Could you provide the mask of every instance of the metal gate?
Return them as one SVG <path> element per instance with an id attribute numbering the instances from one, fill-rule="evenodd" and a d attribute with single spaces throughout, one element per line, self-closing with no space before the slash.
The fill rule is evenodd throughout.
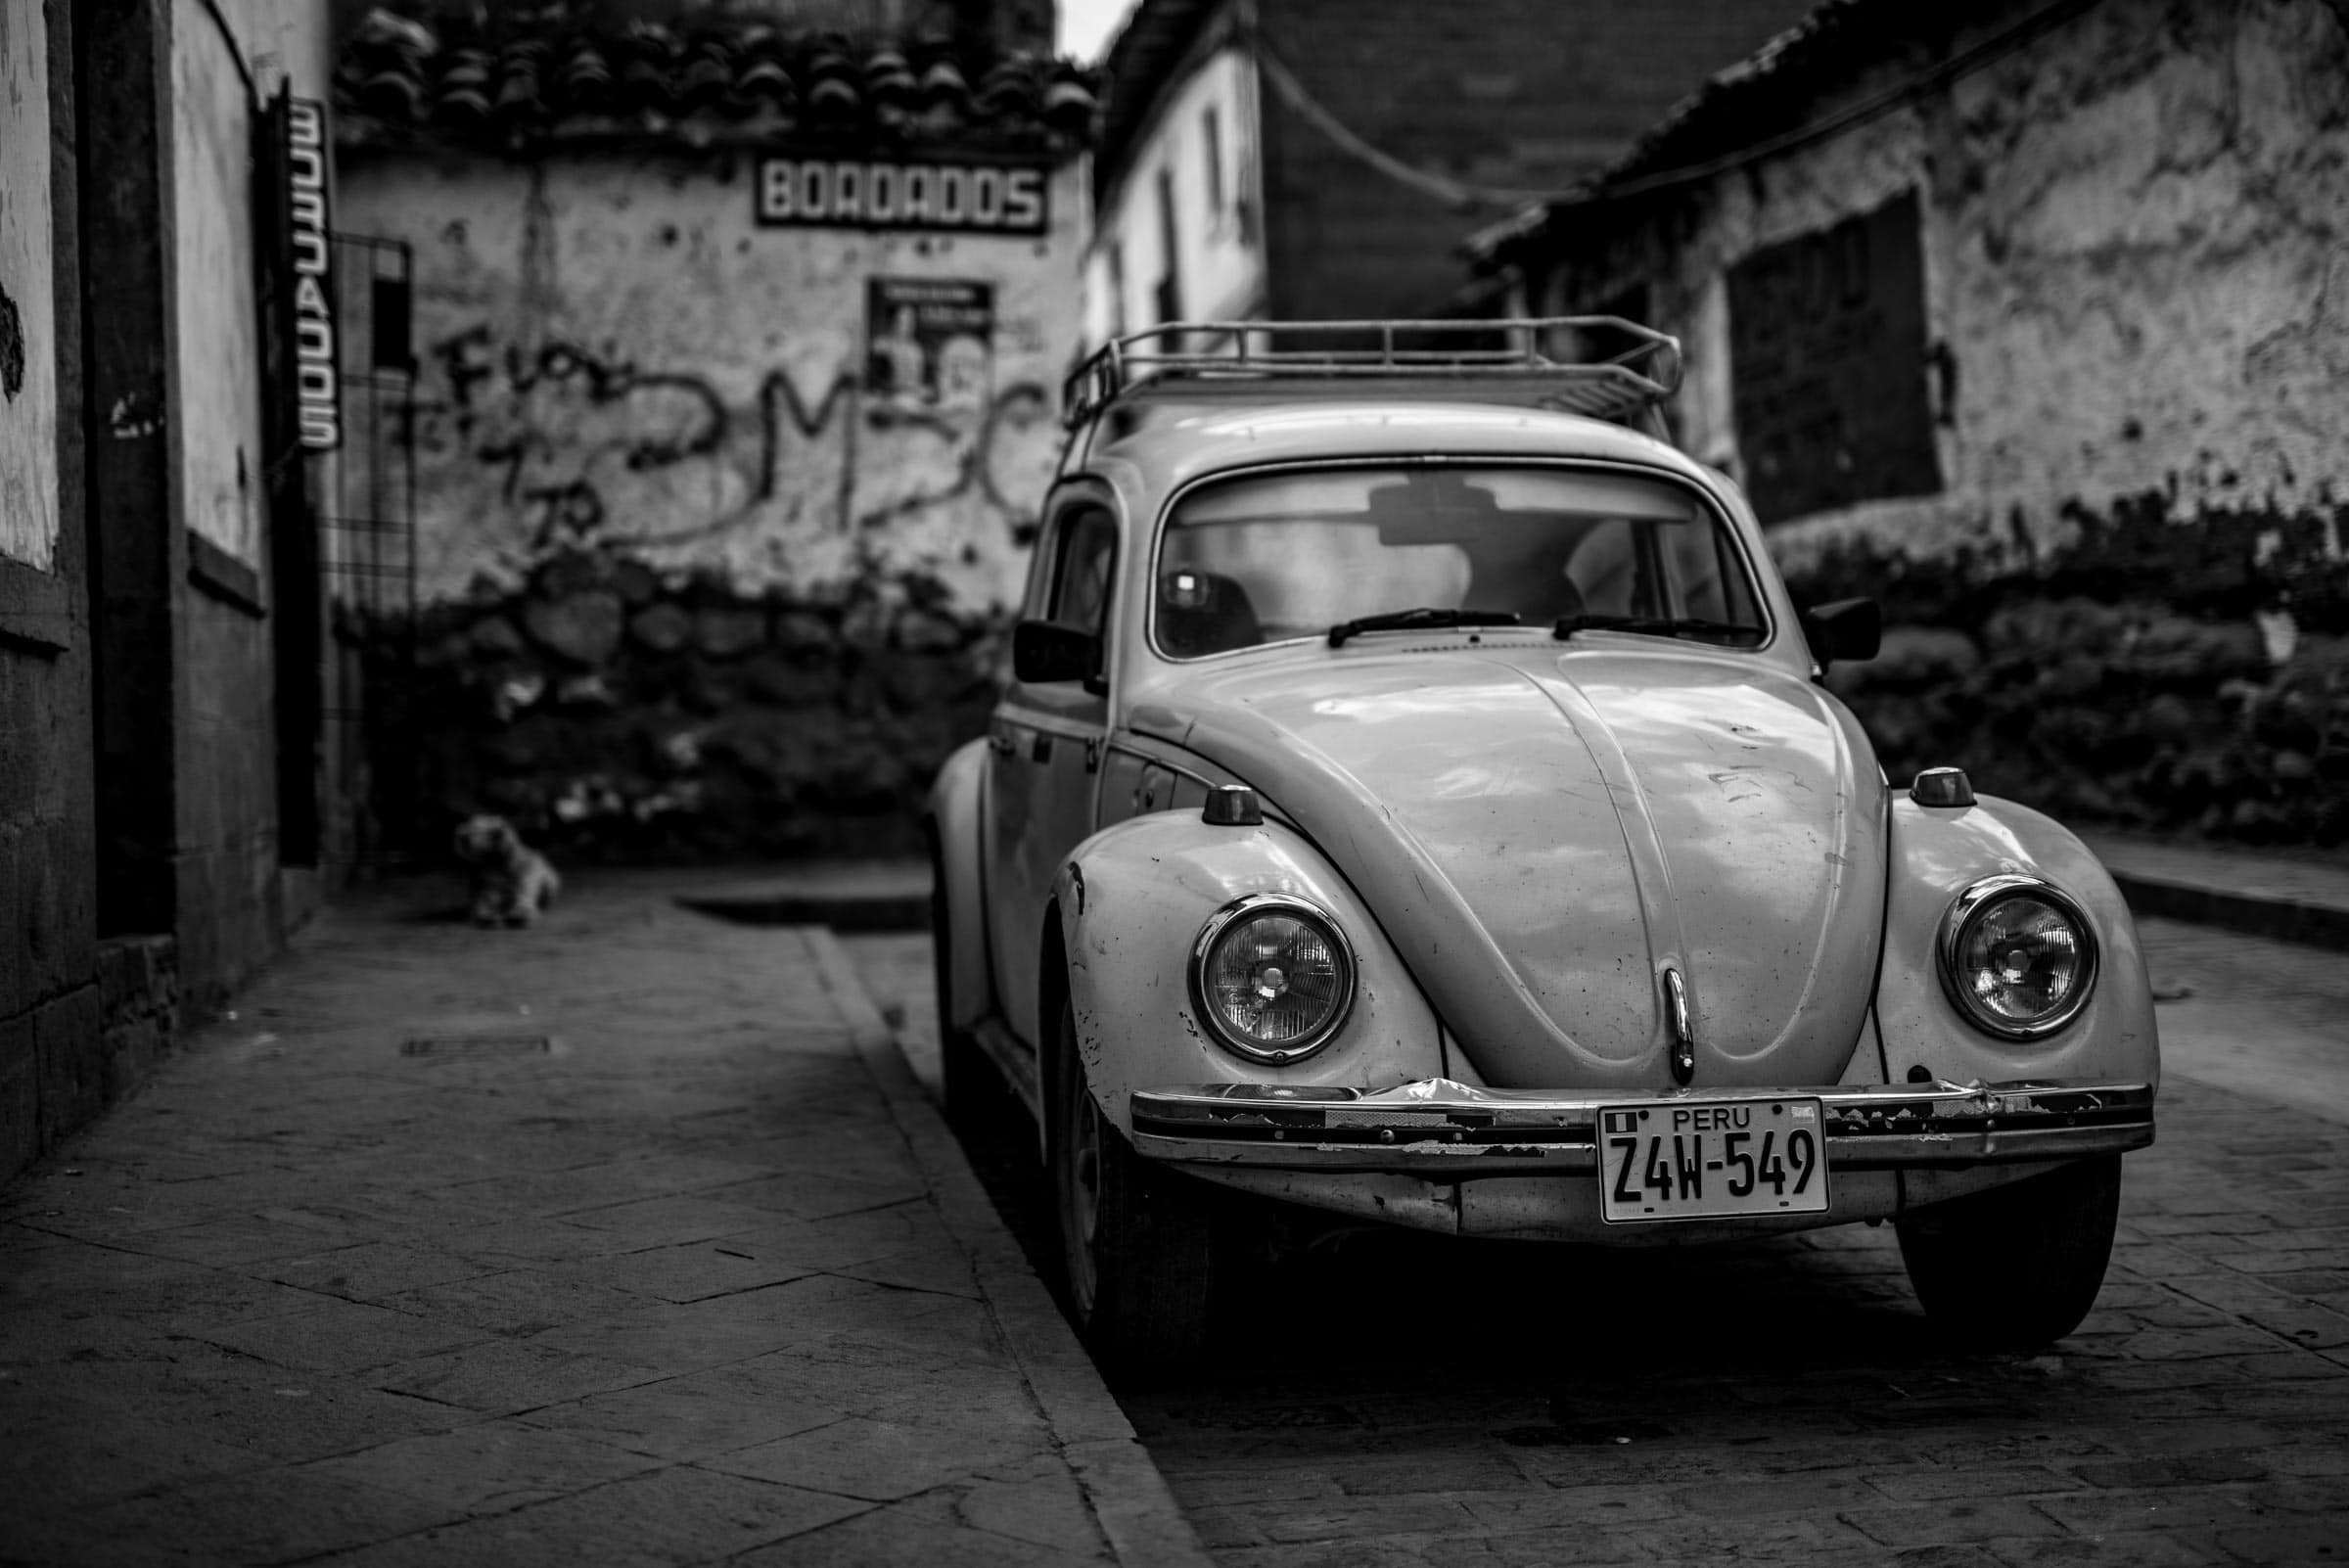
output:
<path id="1" fill-rule="evenodd" d="M 321 464 L 320 553 L 329 619 L 325 749 L 342 808 L 329 816 L 349 825 L 350 842 L 337 848 L 362 875 L 407 859 L 416 803 L 413 693 L 417 649 L 415 361 L 411 340 L 413 256 L 407 242 L 337 232 L 332 238 L 339 346 L 343 442 L 333 461 Z"/>

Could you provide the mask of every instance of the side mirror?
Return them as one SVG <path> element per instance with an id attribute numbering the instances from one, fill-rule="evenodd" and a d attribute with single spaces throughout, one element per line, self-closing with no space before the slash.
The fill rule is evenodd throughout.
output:
<path id="1" fill-rule="evenodd" d="M 1856 598 L 1836 601 L 1799 611 L 1799 621 L 1810 648 L 1823 670 L 1837 662 L 1859 662 L 1874 658 L 1880 649 L 1882 634 L 1882 610 L 1872 599 Z"/>
<path id="2" fill-rule="evenodd" d="M 1014 624 L 1012 646 L 1014 677 L 1023 683 L 1036 684 L 1081 680 L 1090 682 L 1100 674 L 1100 640 L 1090 634 L 1043 621 L 1026 620 Z"/>

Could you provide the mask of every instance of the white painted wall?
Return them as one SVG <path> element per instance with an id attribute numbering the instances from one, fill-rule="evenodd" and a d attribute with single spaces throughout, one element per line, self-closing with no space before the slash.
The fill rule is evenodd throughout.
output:
<path id="1" fill-rule="evenodd" d="M 225 0 L 219 10 L 226 31 L 199 5 L 176 5 L 171 14 L 172 204 L 177 258 L 171 324 L 179 347 L 175 390 L 181 496 L 186 526 L 231 554 L 257 567 L 264 551 L 265 487 L 261 474 L 260 366 L 253 230 L 251 156 L 256 104 L 237 67 L 240 55 L 264 95 L 285 80 L 295 95 L 323 101 L 331 98 L 327 7 L 312 0 Z"/>
<path id="2" fill-rule="evenodd" d="M 1773 530 L 1773 547 L 1792 560 L 1834 538 L 1861 532 L 1920 556 L 2011 533 L 2018 514 L 2041 547 L 2067 538 L 2066 503 L 2100 513 L 2117 499 L 2169 486 L 2176 517 L 2212 505 L 2324 513 L 2349 493 L 2349 446 L 2340 438 L 2342 392 L 2349 376 L 2349 22 L 2326 0 L 2114 0 L 1905 110 L 1700 187 L 1687 236 L 1667 248 L 1635 235 L 1620 243 L 1614 277 L 1599 271 L 1572 286 L 1586 302 L 1642 278 L 1652 285 L 1654 323 L 1686 339 L 1690 372 L 1680 405 L 1685 445 L 1709 462 L 1736 464 L 1724 273 L 1744 255 L 1873 208 L 1911 185 L 1921 191 L 1928 338 L 1948 344 L 1959 372 L 1953 423 L 1936 434 L 1946 491 L 1822 513 Z M 1891 72 L 1844 84 L 1855 101 L 1895 83 Z"/>
<path id="3" fill-rule="evenodd" d="M 415 245 L 420 595 L 426 602 L 461 597 L 477 582 L 508 589 L 547 556 L 577 547 L 626 552 L 674 575 L 709 574 L 738 592 L 821 596 L 860 579 L 921 574 L 940 579 L 962 611 L 981 611 L 1016 601 L 1028 556 L 1021 530 L 1037 511 L 1059 455 L 1058 390 L 1078 348 L 1078 262 L 1089 206 L 1081 161 L 1053 172 L 1048 232 L 1039 238 L 757 226 L 751 159 L 736 152 L 555 156 L 529 167 L 476 157 L 345 156 L 338 195 L 343 225 Z M 992 379 L 983 405 L 966 411 L 903 413 L 863 392 L 868 278 L 977 280 L 994 285 Z"/>
<path id="4" fill-rule="evenodd" d="M 0 387 L 0 556 L 45 571 L 52 567 L 58 531 L 56 346 L 51 232 L 51 157 L 47 30 L 42 7 L 0 6 L 0 311 L 6 311 L 7 379 Z"/>
<path id="5" fill-rule="evenodd" d="M 1108 197 L 1085 259 L 1085 343 L 1094 346 L 1118 331 L 1137 331 L 1160 320 L 1154 292 L 1165 271 L 1169 241 L 1160 212 L 1159 180 L 1162 170 L 1173 174 L 1175 217 L 1174 252 L 1180 289 L 1179 308 L 1186 319 L 1227 319 L 1261 314 L 1265 284 L 1258 84 L 1254 68 L 1238 49 L 1225 49 L 1209 57 L 1176 87 L 1134 149 L 1124 180 Z M 1213 202 L 1205 123 L 1211 110 L 1216 119 L 1221 155 L 1221 203 Z"/>

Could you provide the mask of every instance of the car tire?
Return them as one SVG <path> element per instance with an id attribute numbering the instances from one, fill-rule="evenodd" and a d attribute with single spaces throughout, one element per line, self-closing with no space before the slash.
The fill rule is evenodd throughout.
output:
<path id="1" fill-rule="evenodd" d="M 1913 1289 L 1932 1323 L 1974 1348 L 2015 1351 L 2037 1350 L 2074 1330 L 2095 1304 L 2107 1267 L 2117 1222 L 2121 1157 L 2112 1155 L 2081 1160 L 2043 1175 L 1915 1210 L 1898 1221 L 1901 1252 Z"/>
<path id="2" fill-rule="evenodd" d="M 934 841 L 932 859 L 933 882 L 930 904 L 935 1001 L 940 1050 L 940 1099 L 948 1122 L 961 1127 L 983 1126 L 1007 1093 L 999 1073 L 972 1033 L 955 1027 L 951 1022 L 952 926 L 944 861 Z"/>
<path id="3" fill-rule="evenodd" d="M 1094 1358 L 1121 1370 L 1139 1372 L 1175 1366 L 1194 1359 L 1205 1344 L 1210 1318 L 1215 1253 L 1207 1191 L 1192 1178 L 1160 1169 L 1138 1155 L 1100 1110 L 1085 1084 L 1071 1004 L 1062 1000 L 1047 1098 L 1047 1158 L 1071 1314 Z"/>

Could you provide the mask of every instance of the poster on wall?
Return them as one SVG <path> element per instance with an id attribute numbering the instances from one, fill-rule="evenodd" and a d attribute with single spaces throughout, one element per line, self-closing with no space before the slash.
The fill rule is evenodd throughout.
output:
<path id="1" fill-rule="evenodd" d="M 1021 236 L 1043 235 L 1048 221 L 1048 166 L 1038 163 L 855 159 L 776 154 L 760 158 L 753 187 L 756 220 L 760 226 L 834 227 L 890 230 L 936 230 Z"/>
<path id="2" fill-rule="evenodd" d="M 1761 520 L 1772 524 L 1867 500 L 1938 493 L 1942 488 L 1928 391 L 1927 340 L 1918 200 L 1913 190 L 1872 211 L 1751 254 L 1727 273 L 1733 414 L 1745 486 Z"/>
<path id="3" fill-rule="evenodd" d="M 994 300 L 992 284 L 963 280 L 869 278 L 865 390 L 869 410 L 915 414 L 977 416 L 985 407 L 990 391 L 993 352 Z"/>

